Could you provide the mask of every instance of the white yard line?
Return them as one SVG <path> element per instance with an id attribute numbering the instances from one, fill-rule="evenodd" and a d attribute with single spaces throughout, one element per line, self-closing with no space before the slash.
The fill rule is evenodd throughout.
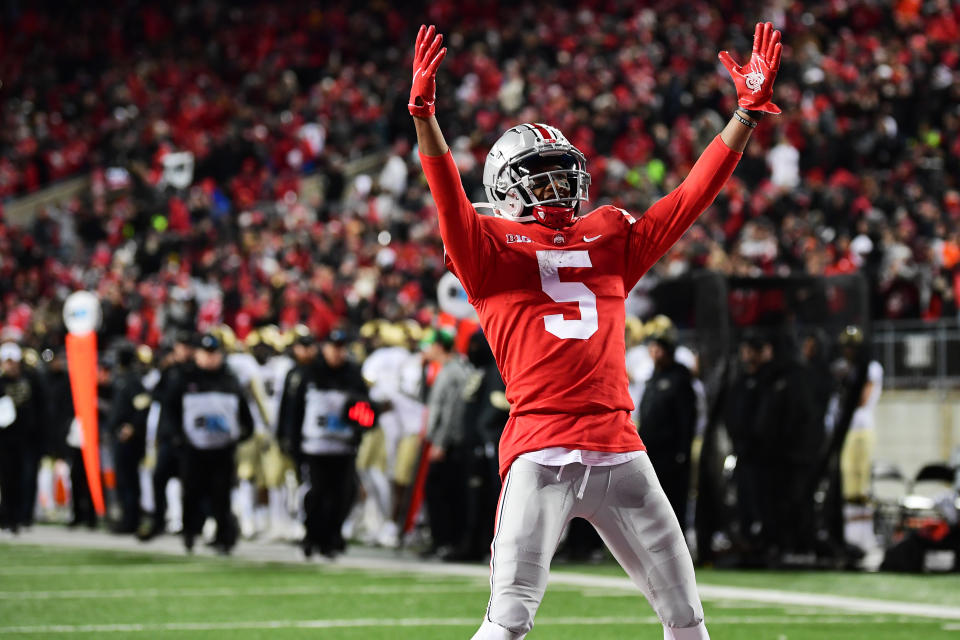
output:
<path id="1" fill-rule="evenodd" d="M 351 587 L 339 586 L 334 587 L 316 586 L 292 586 L 237 588 L 227 587 L 148 589 L 96 589 L 0 591 L 0 600 L 94 599 L 114 599 L 202 597 L 206 598 L 217 597 L 267 596 L 328 595 L 375 595 L 461 593 L 482 592 L 489 588 L 487 584 L 479 583 L 462 585 L 440 584 L 429 586 L 398 585 L 394 586 L 372 585 Z M 580 589 L 564 587 L 565 591 L 579 591 Z"/>
<path id="2" fill-rule="evenodd" d="M 381 574 L 396 573 L 486 579 L 490 573 L 486 566 L 436 563 L 398 555 L 364 556 L 362 550 L 354 550 L 331 563 L 307 565 L 289 545 L 262 543 L 241 543 L 236 550 L 234 558 L 213 560 L 195 563 L 98 567 L 89 565 L 80 571 L 117 573 L 128 570 L 175 572 L 202 571 L 226 568 L 241 563 L 282 563 L 323 572 L 359 570 Z M 779 590 L 701 584 L 698 589 L 704 599 L 825 608 L 857 613 L 875 613 L 932 618 L 943 620 L 960 620 L 960 607 Z M 183 557 L 183 547 L 177 538 L 165 537 L 144 545 L 129 537 L 111 536 L 100 532 L 70 531 L 56 527 L 35 527 L 32 531 L 13 540 L 13 544 L 33 544 L 64 547 L 162 554 Z M 550 574 L 550 584 L 593 589 L 628 590 L 640 594 L 627 577 L 592 575 L 556 570 Z M 0 575 L 7 571 L 20 572 L 12 575 L 28 575 L 32 572 L 72 571 L 75 567 L 41 567 L 0 567 Z"/>
<path id="3" fill-rule="evenodd" d="M 944 620 L 960 620 L 960 607 L 920 603 L 914 603 L 833 595 L 783 591 L 779 590 L 709 585 L 699 585 L 699 590 L 703 599 L 734 599 L 783 605 L 829 608 L 859 613 L 874 613 L 932 618 Z"/>
<path id="4" fill-rule="evenodd" d="M 114 565 L 23 565 L 0 567 L 0 576 L 60 575 L 77 575 L 135 573 L 200 573 L 220 570 L 218 566 L 207 564 L 193 564 L 189 563 L 163 564 L 138 563 L 120 566 Z"/>

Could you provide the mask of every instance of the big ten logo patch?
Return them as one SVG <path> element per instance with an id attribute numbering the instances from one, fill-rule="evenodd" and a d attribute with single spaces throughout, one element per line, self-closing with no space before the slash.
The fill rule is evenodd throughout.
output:
<path id="1" fill-rule="evenodd" d="M 506 234 L 506 243 L 531 243 L 532 241 L 530 238 L 524 235 Z"/>
<path id="2" fill-rule="evenodd" d="M 337 414 L 322 414 L 317 416 L 316 423 L 319 428 L 331 431 L 342 431 L 349 430 L 350 426 L 343 421 Z"/>
<path id="3" fill-rule="evenodd" d="M 198 416 L 195 420 L 195 426 L 199 429 L 214 433 L 229 433 L 229 429 L 226 417 L 220 414 L 207 414 Z"/>

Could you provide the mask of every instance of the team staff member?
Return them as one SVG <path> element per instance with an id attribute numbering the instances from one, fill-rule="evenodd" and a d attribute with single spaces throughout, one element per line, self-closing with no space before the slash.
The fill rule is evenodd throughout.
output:
<path id="1" fill-rule="evenodd" d="M 691 450 L 697 419 L 697 406 L 690 371 L 675 359 L 677 337 L 675 328 L 671 325 L 659 330 L 649 338 L 648 348 L 654 365 L 654 372 L 645 385 L 640 404 L 640 432 L 655 472 L 680 524 L 681 530 L 686 530 L 686 522 L 691 466 Z"/>
<path id="2" fill-rule="evenodd" d="M 37 439 L 46 418 L 46 407 L 44 403 L 42 387 L 38 377 L 24 366 L 22 349 L 15 342 L 5 342 L 0 347 L 0 528 L 16 532 L 31 521 L 27 514 L 32 514 L 33 504 L 28 503 L 29 482 L 26 477 L 29 467 L 26 458 L 30 452 L 30 441 Z"/>
<path id="3" fill-rule="evenodd" d="M 334 330 L 322 344 L 319 358 L 297 366 L 287 377 L 282 401 L 278 436 L 285 451 L 298 462 L 311 486 L 304 499 L 306 533 L 301 548 L 308 558 L 315 550 L 328 557 L 332 557 L 345 550 L 341 529 L 355 498 L 357 485 L 355 465 L 358 435 L 346 416 L 352 403 L 366 398 L 367 391 L 359 366 L 348 360 L 344 331 Z"/>
<path id="4" fill-rule="evenodd" d="M 454 350 L 454 335 L 438 328 L 427 341 L 426 359 L 441 368 L 428 393 L 428 418 L 426 438 L 431 444 L 429 451 L 430 464 L 425 487 L 426 504 L 430 522 L 432 542 L 431 550 L 443 559 L 450 559 L 457 551 L 455 546 L 463 540 L 463 528 L 467 515 L 465 510 L 467 491 L 467 449 L 464 445 L 465 438 L 463 409 L 465 385 L 473 372 L 468 362 Z"/>
<path id="5" fill-rule="evenodd" d="M 253 419 L 238 380 L 226 367 L 221 343 L 214 335 L 206 334 L 200 340 L 194 354 L 194 366 L 186 368 L 162 406 L 161 420 L 170 425 L 174 443 L 181 448 L 181 478 L 183 485 L 183 541 L 188 552 L 192 550 L 195 538 L 201 531 L 204 519 L 204 500 L 217 524 L 214 546 L 220 553 L 229 553 L 236 542 L 238 531 L 230 507 L 230 494 L 235 478 L 235 452 L 237 443 L 250 437 L 253 431 Z"/>
<path id="6" fill-rule="evenodd" d="M 145 454 L 147 416 L 152 399 L 144 386 L 141 373 L 135 365 L 136 353 L 131 345 L 125 345 L 117 350 L 116 358 L 119 371 L 113 385 L 113 401 L 105 428 L 113 437 L 118 499 L 121 507 L 121 519 L 115 529 L 116 533 L 132 534 L 137 531 L 140 518 L 140 488 L 139 465 Z"/>
<path id="7" fill-rule="evenodd" d="M 185 372 L 193 367 L 195 343 L 195 337 L 190 331 L 180 330 L 175 334 L 173 348 L 162 364 L 160 378 L 153 389 L 152 394 L 153 404 L 148 419 L 146 442 L 148 446 L 155 446 L 155 462 L 152 475 L 152 484 L 154 503 L 154 510 L 149 526 L 137 532 L 138 538 L 145 542 L 166 531 L 167 502 L 166 491 L 169 481 L 180 476 L 178 449 L 174 444 L 176 425 L 160 421 L 160 410 L 169 394 L 179 387 L 180 379 Z"/>

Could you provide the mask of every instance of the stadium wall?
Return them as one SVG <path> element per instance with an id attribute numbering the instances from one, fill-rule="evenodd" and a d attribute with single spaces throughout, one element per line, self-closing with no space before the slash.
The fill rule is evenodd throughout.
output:
<path id="1" fill-rule="evenodd" d="M 907 478 L 912 478 L 924 464 L 948 461 L 960 445 L 960 391 L 938 390 L 885 390 L 876 409 L 876 443 L 875 460 L 896 464 Z"/>

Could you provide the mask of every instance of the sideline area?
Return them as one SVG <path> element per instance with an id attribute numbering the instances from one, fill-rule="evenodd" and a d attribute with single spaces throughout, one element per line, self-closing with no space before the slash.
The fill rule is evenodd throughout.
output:
<path id="1" fill-rule="evenodd" d="M 420 559 L 414 553 L 355 546 L 333 561 L 304 560 L 298 549 L 289 543 L 241 541 L 230 558 L 218 556 L 201 545 L 194 557 L 204 562 L 296 565 L 301 567 L 314 565 L 318 571 L 368 571 L 465 578 L 481 581 L 488 578 L 488 567 L 474 564 L 444 563 Z M 948 621 L 960 621 L 960 606 L 844 596 L 830 593 L 818 593 L 700 583 L 699 589 L 703 600 L 824 608 L 841 612 L 930 618 Z M 37 526 L 21 535 L 3 539 L 3 544 L 125 552 L 186 558 L 179 536 L 163 536 L 144 544 L 131 537 L 112 535 L 103 531 L 71 530 L 58 526 Z M 625 577 L 587 573 L 570 568 L 559 567 L 551 571 L 550 584 L 556 586 L 638 594 L 635 586 Z M 95 573 L 99 569 L 96 565 L 66 566 L 0 566 L 0 580 L 17 575 L 62 571 L 69 574 Z M 129 569 L 147 572 L 189 572 L 192 565 L 180 563 L 169 565 L 160 563 L 133 565 Z M 874 574 L 873 579 L 883 580 L 884 576 Z"/>

